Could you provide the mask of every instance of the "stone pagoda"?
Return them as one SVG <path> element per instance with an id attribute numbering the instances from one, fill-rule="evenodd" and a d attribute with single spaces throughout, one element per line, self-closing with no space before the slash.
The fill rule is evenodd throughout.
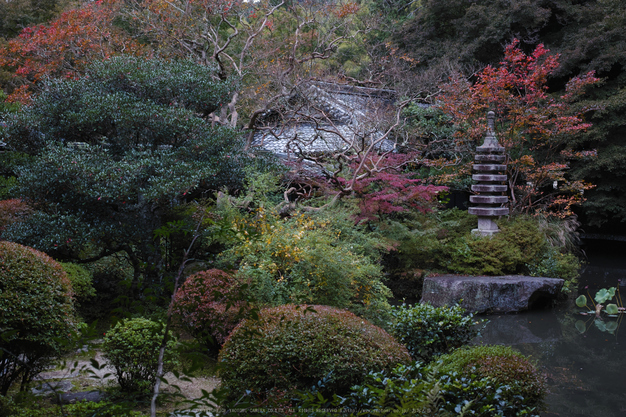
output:
<path id="1" fill-rule="evenodd" d="M 478 215 L 478 228 L 473 230 L 472 233 L 484 236 L 492 236 L 500 231 L 493 218 L 509 214 L 509 208 L 501 206 L 508 202 L 508 196 L 501 194 L 507 192 L 507 182 L 504 148 L 498 143 L 494 130 L 495 113 L 491 111 L 487 114 L 488 126 L 488 131 L 483 144 L 477 147 L 473 168 L 476 173 L 472 177 L 478 184 L 472 185 L 471 190 L 479 194 L 470 196 L 470 202 L 477 205 L 468 209 L 469 214 Z"/>

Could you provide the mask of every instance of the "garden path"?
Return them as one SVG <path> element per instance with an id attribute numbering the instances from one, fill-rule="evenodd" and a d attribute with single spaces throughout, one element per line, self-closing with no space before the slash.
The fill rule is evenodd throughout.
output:
<path id="1" fill-rule="evenodd" d="M 37 395 L 49 395 L 54 391 L 58 394 L 74 393 L 94 391 L 102 391 L 115 384 L 115 377 L 111 369 L 105 366 L 105 360 L 100 350 L 84 348 L 78 351 L 76 355 L 66 359 L 61 365 L 40 374 L 35 378 L 33 386 L 33 393 Z M 168 383 L 164 388 L 164 393 L 175 392 L 171 385 L 175 385 L 179 387 L 182 394 L 188 399 L 200 398 L 203 390 L 210 392 L 219 385 L 220 379 L 212 376 L 191 377 L 187 380 L 179 380 L 171 372 L 164 376 Z"/>

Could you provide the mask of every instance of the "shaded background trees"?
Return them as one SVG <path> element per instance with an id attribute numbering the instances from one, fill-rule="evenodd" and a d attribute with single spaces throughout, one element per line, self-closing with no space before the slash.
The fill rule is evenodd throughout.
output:
<path id="1" fill-rule="evenodd" d="M 424 80 L 426 87 L 434 91 L 451 76 L 460 71 L 470 78 L 486 65 L 500 62 L 505 46 L 515 38 L 519 39 L 522 50 L 529 53 L 541 42 L 554 53 L 559 53 L 561 65 L 548 80 L 549 92 L 557 94 L 564 89 L 567 80 L 593 70 L 604 84 L 590 92 L 587 101 L 578 106 L 599 109 L 585 114 L 585 120 L 593 123 L 593 127 L 577 137 L 573 147 L 577 150 L 598 149 L 597 159 L 572 164 L 572 173 L 576 179 L 586 179 L 598 186 L 586 193 L 587 200 L 579 211 L 585 224 L 596 226 L 611 224 L 612 231 L 626 220 L 626 204 L 623 173 L 619 168 L 625 151 L 623 137 L 626 121 L 623 117 L 625 98 L 624 81 L 626 77 L 626 34 L 622 29 L 626 23 L 626 4 L 618 0 L 572 1 L 568 0 L 480 1 L 470 2 L 455 0 L 443 3 L 432 0 L 424 0 L 404 15 L 394 18 L 390 36 L 398 50 L 418 61 L 417 73 L 434 75 Z M 386 10 L 379 1 L 379 9 Z"/>
<path id="2" fill-rule="evenodd" d="M 7 39 L 15 37 L 25 28 L 34 24 L 44 23 L 50 20 L 66 6 L 71 2 L 67 0 L 13 0 L 9 1 L 4 1 L 0 3 L 0 38 L 5 38 Z"/>
<path id="3" fill-rule="evenodd" d="M 279 2 L 221 2 L 217 0 L 158 2 L 104 0 L 85 4 L 71 3 L 74 7 L 45 26 L 28 29 L 2 49 L 0 60 L 3 69 L 17 75 L 2 82 L 7 92 L 17 91 L 15 98 L 20 98 L 20 86 L 34 86 L 45 76 L 78 76 L 88 60 L 123 53 L 150 53 L 170 57 L 191 57 L 204 65 L 217 65 L 214 76 L 223 80 L 233 76 L 241 80 L 228 102 L 213 114 L 213 122 L 253 131 L 259 116 L 271 109 L 286 108 L 285 103 L 307 82 L 321 78 L 372 87 L 393 87 L 403 96 L 435 102 L 440 86 L 452 76 L 461 73 L 473 83 L 484 66 L 502 61 L 504 47 L 517 37 L 522 52 L 531 53 L 539 43 L 560 56 L 560 65 L 547 80 L 549 94 L 560 94 L 569 79 L 593 70 L 604 84 L 589 93 L 586 101 L 571 106 L 594 126 L 571 141 L 573 151 L 598 149 L 598 158 L 570 164 L 571 172 L 575 180 L 588 180 L 598 186 L 588 192 L 581 213 L 586 223 L 597 226 L 626 219 L 626 202 L 620 164 L 625 150 L 622 145 L 624 98 L 623 84 L 626 36 L 621 29 L 626 21 L 626 6 L 619 0 L 574 1 L 568 0 L 480 1 L 470 2 L 451 0 L 444 5 L 437 1 Z M 35 6 L 25 0 L 12 3 L 23 11 L 19 25 L 39 21 L 55 14 L 66 2 L 41 2 Z M 434 141 L 426 135 L 411 138 L 419 145 Z M 88 27 L 98 31 L 71 31 L 71 27 Z M 51 56 L 62 57 L 60 61 L 49 60 Z"/>

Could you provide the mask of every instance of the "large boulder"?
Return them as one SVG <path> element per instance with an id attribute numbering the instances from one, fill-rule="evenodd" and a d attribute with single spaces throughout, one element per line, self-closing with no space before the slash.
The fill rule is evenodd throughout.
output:
<path id="1" fill-rule="evenodd" d="M 479 276 L 459 276 L 445 275 L 425 278 L 424 283 L 421 302 L 427 302 L 436 307 L 447 305 L 459 304 L 468 311 L 479 313 L 509 313 L 523 311 L 538 305 L 544 305 L 548 301 L 556 298 L 559 294 L 564 282 L 562 279 L 522 276 L 499 276 L 495 277 Z"/>

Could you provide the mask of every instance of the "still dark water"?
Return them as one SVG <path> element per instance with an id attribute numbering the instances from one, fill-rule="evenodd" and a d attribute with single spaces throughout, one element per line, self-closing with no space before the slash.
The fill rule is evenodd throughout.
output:
<path id="1" fill-rule="evenodd" d="M 576 314 L 580 309 L 575 306 L 573 296 L 569 302 L 553 308 L 531 311 L 515 315 L 487 316 L 490 321 L 482 334 L 482 343 L 510 345 L 525 354 L 533 357 L 546 373 L 550 392 L 547 397 L 548 409 L 541 417 L 626 417 L 626 321 L 622 315 L 617 322 L 619 327 L 612 334 L 601 330 L 603 324 L 596 325 L 593 318 Z M 595 295 L 596 289 L 620 286 L 622 299 L 626 303 L 626 242 L 591 241 L 584 246 L 589 260 L 580 279 L 579 293 Z"/>

